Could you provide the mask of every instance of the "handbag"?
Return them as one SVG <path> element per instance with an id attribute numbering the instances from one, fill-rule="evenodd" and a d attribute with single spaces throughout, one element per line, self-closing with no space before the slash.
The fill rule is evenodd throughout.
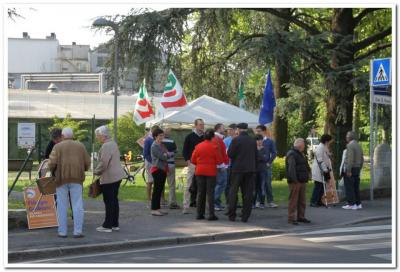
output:
<path id="1" fill-rule="evenodd" d="M 89 189 L 88 195 L 89 197 L 94 198 L 98 197 L 102 192 L 102 190 L 100 184 L 100 178 L 97 178 L 90 184 Z"/>

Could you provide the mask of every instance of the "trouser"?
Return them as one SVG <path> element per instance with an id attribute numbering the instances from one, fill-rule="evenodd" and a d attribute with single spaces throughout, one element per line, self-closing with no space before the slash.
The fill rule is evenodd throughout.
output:
<path id="1" fill-rule="evenodd" d="M 151 203 L 151 210 L 159 210 L 160 208 L 161 195 L 164 190 L 165 183 L 166 179 L 166 172 L 162 170 L 158 169 L 158 170 L 152 173 L 153 178 L 154 180 L 152 196 Z"/>
<path id="2" fill-rule="evenodd" d="M 186 184 L 184 187 L 183 208 L 188 209 L 189 207 L 190 195 L 189 188 L 191 187 L 195 171 L 195 165 L 194 165 L 190 163 L 188 167 L 188 170 Z"/>
<path id="3" fill-rule="evenodd" d="M 198 188 L 197 201 L 197 215 L 200 216 L 204 216 L 205 212 L 206 201 L 206 197 L 207 197 L 209 212 L 209 216 L 211 217 L 215 215 L 214 210 L 214 193 L 216 182 L 216 177 L 214 176 L 196 176 L 197 184 Z"/>
<path id="4" fill-rule="evenodd" d="M 324 185 L 323 183 L 318 181 L 314 181 L 314 186 L 312 196 L 310 201 L 312 204 L 319 205 L 323 205 L 323 203 L 321 201 L 321 197 L 323 196 L 324 190 Z"/>
<path id="5" fill-rule="evenodd" d="M 83 228 L 84 212 L 82 190 L 83 192 L 82 184 L 74 183 L 68 183 L 56 188 L 57 200 L 57 216 L 59 225 L 58 228 L 58 233 L 61 235 L 67 235 L 68 226 L 67 221 L 67 213 L 69 202 L 68 193 L 70 193 L 72 208 L 74 216 L 74 229 L 73 234 L 76 235 L 82 234 Z"/>
<path id="6" fill-rule="evenodd" d="M 267 199 L 267 203 L 272 203 L 273 201 L 272 184 L 272 167 L 270 166 L 269 168 L 268 166 L 265 172 L 265 190 Z"/>
<path id="7" fill-rule="evenodd" d="M 225 190 L 225 197 L 226 205 L 229 205 L 229 200 L 228 202 L 229 196 L 230 187 L 231 173 L 231 169 L 230 166 L 227 170 L 227 180 Z"/>
<path id="8" fill-rule="evenodd" d="M 344 181 L 345 188 L 347 201 L 349 205 L 355 205 L 353 204 L 359 205 L 361 204 L 360 197 L 359 189 L 360 183 L 360 174 L 361 168 L 357 167 L 353 167 L 351 170 L 352 175 L 353 176 L 349 177 L 345 174 Z"/>
<path id="9" fill-rule="evenodd" d="M 192 182 L 190 188 L 189 187 L 190 197 L 190 206 L 195 205 L 196 203 L 197 195 L 198 191 L 197 186 L 197 181 L 196 176 L 193 176 Z"/>
<path id="10" fill-rule="evenodd" d="M 246 221 L 250 216 L 252 208 L 253 192 L 255 184 L 255 173 L 251 172 L 245 173 L 232 173 L 232 176 L 229 197 L 229 205 L 228 214 L 229 218 L 234 219 L 236 216 L 236 212 L 238 193 L 239 187 L 240 187 L 242 194 L 243 205 L 242 210 L 242 221 Z"/>
<path id="11" fill-rule="evenodd" d="M 103 196 L 103 200 L 105 205 L 105 218 L 104 222 L 102 226 L 105 228 L 119 227 L 119 205 L 118 194 L 121 181 L 121 180 L 116 182 L 108 184 L 102 184 L 101 187 Z"/>
<path id="12" fill-rule="evenodd" d="M 219 168 L 217 174 L 216 178 L 215 193 L 214 192 L 215 205 L 219 207 L 221 206 L 221 199 L 220 199 L 222 194 L 225 190 L 227 181 L 227 169 L 223 168 Z"/>
<path id="13" fill-rule="evenodd" d="M 305 218 L 306 198 L 306 183 L 303 183 L 298 182 L 294 183 L 289 183 L 289 194 L 288 215 L 288 221 L 290 222 Z M 297 220 L 296 217 L 296 212 L 297 214 Z"/>
<path id="14" fill-rule="evenodd" d="M 253 196 L 254 196 L 253 205 L 255 205 L 257 200 L 260 204 L 264 204 L 265 202 L 265 176 L 266 178 L 265 171 L 263 170 L 259 171 L 257 171 L 256 175 L 255 188 Z"/>
<path id="15" fill-rule="evenodd" d="M 169 187 L 169 205 L 173 204 L 177 204 L 176 201 L 176 194 L 175 177 L 176 173 L 175 164 L 168 164 L 169 170 L 167 174 L 167 179 Z"/>

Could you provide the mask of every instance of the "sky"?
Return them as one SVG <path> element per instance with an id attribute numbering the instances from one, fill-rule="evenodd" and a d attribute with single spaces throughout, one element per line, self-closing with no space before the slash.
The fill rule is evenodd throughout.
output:
<path id="1" fill-rule="evenodd" d="M 62 4 L 49 4 L 43 5 L 34 3 L 23 5 L 15 5 L 18 13 L 25 18 L 14 18 L 15 22 L 9 19 L 6 20 L 6 29 L 7 37 L 20 38 L 23 32 L 28 32 L 29 38 L 44 38 L 54 32 L 61 45 L 67 45 L 75 42 L 78 44 L 89 45 L 93 48 L 99 44 L 108 41 L 112 36 L 112 32 L 106 35 L 105 31 L 95 31 L 90 29 L 91 24 L 96 17 L 107 15 L 117 15 L 115 14 L 127 15 L 131 9 L 135 7 L 135 4 L 85 4 L 72 4 L 68 5 Z M 9 7 L 15 7 L 10 5 Z"/>

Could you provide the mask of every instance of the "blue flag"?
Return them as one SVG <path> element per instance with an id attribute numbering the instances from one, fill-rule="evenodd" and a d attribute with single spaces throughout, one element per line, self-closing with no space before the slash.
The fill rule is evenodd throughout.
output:
<path id="1" fill-rule="evenodd" d="M 274 109 L 276 105 L 273 87 L 271 79 L 271 73 L 269 69 L 268 73 L 265 87 L 263 97 L 261 108 L 260 107 L 259 122 L 260 124 L 265 125 L 271 123 L 272 123 L 273 119 Z"/>

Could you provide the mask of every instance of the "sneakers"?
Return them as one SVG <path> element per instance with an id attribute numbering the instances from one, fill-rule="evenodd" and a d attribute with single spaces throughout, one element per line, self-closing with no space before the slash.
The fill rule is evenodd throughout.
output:
<path id="1" fill-rule="evenodd" d="M 82 238 L 85 236 L 82 234 L 75 234 L 74 233 L 73 238 Z"/>
<path id="2" fill-rule="evenodd" d="M 112 231 L 112 229 L 110 228 L 105 228 L 101 226 L 99 227 L 98 228 L 97 226 L 96 231 L 100 232 L 104 232 L 111 233 Z"/>
<path id="3" fill-rule="evenodd" d="M 66 234 L 58 233 L 58 237 L 61 238 L 67 238 L 67 235 Z"/>
<path id="4" fill-rule="evenodd" d="M 259 207 L 257 208 L 264 209 L 265 207 L 265 205 L 263 204 L 259 204 Z"/>
<path id="5" fill-rule="evenodd" d="M 112 231 L 119 231 L 121 229 L 118 227 L 112 227 Z"/>
<path id="6" fill-rule="evenodd" d="M 268 203 L 268 207 L 271 208 L 277 208 L 278 206 L 278 205 L 272 202 L 270 203 Z"/>
<path id="7" fill-rule="evenodd" d="M 362 209 L 362 204 L 358 204 L 360 205 L 357 205 L 357 209 Z"/>
<path id="8" fill-rule="evenodd" d="M 357 210 L 358 208 L 358 206 L 356 205 L 346 205 L 341 207 L 344 209 L 349 210 Z"/>
<path id="9" fill-rule="evenodd" d="M 154 216 L 162 216 L 165 214 L 163 213 L 158 210 L 153 210 L 152 212 L 151 210 L 151 215 Z"/>
<path id="10" fill-rule="evenodd" d="M 182 214 L 190 214 L 189 210 L 190 209 L 184 208 L 182 212 Z"/>
<path id="11" fill-rule="evenodd" d="M 223 211 L 225 208 L 226 207 L 220 206 L 215 206 L 214 209 L 216 211 Z"/>
<path id="12" fill-rule="evenodd" d="M 255 206 L 253 204 L 253 209 L 256 208 L 260 208 L 260 203 L 257 202 Z"/>

